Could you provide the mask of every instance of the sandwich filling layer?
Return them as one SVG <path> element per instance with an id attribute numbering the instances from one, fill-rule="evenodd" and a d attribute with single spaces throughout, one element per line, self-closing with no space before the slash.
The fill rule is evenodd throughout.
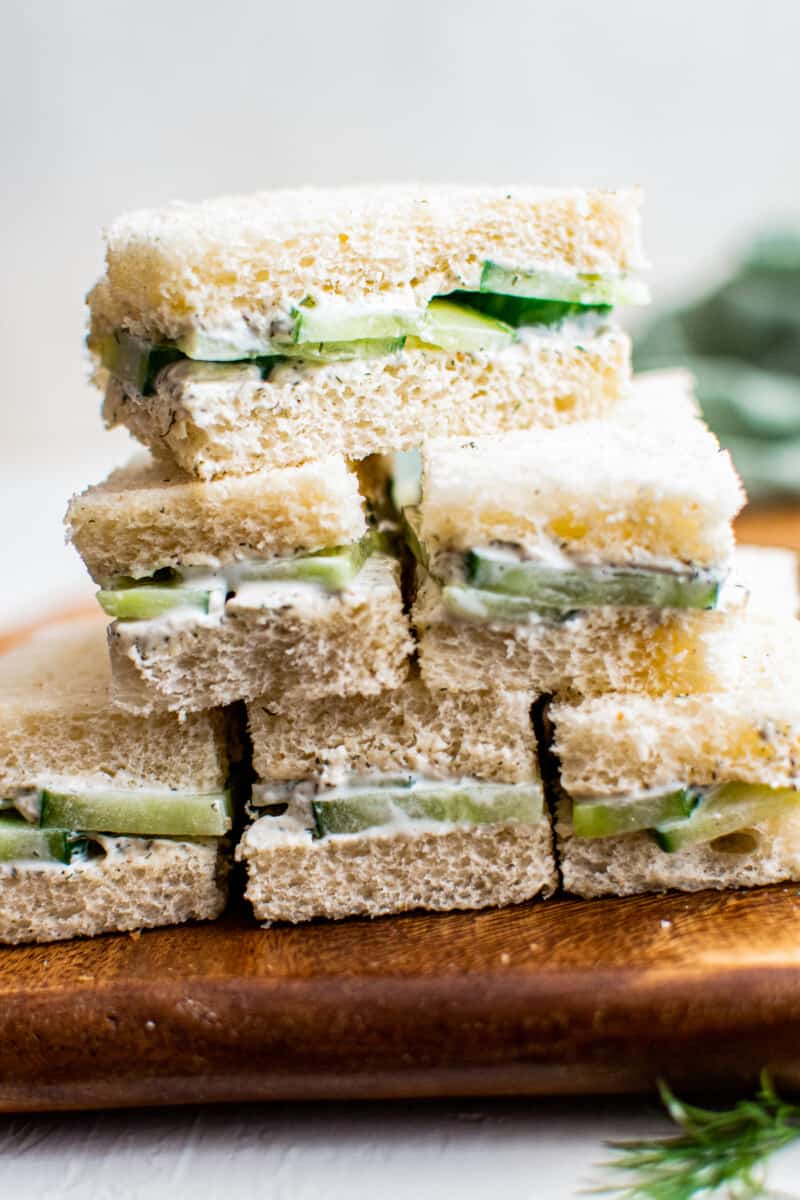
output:
<path id="1" fill-rule="evenodd" d="M 660 788 L 622 796 L 577 796 L 572 798 L 572 826 L 575 836 L 581 838 L 601 838 L 648 831 L 662 851 L 671 853 L 696 845 L 743 835 L 752 826 L 763 820 L 780 816 L 800 802 L 800 790 L 742 782 L 728 782 L 705 787 L 682 784 L 666 789 Z"/>
<path id="2" fill-rule="evenodd" d="M 253 559 L 227 564 L 215 570 L 199 567 L 165 568 L 143 578 L 117 577 L 112 586 L 97 592 L 98 602 L 108 615 L 118 620 L 146 620 L 181 611 L 220 617 L 228 599 L 237 594 L 245 584 L 306 584 L 331 593 L 343 592 L 354 582 L 369 557 L 375 552 L 386 549 L 387 541 L 379 532 L 371 531 L 360 540 L 347 546 L 330 547 L 311 553 L 260 560 Z"/>
<path id="3" fill-rule="evenodd" d="M 175 341 L 151 342 L 120 329 L 91 339 L 91 345 L 111 375 L 142 396 L 154 393 L 159 372 L 174 362 L 197 363 L 202 378 L 203 364 L 255 363 L 265 380 L 284 363 L 322 363 L 395 354 L 412 347 L 480 355 L 496 355 L 524 337 L 524 331 L 560 328 L 575 321 L 575 335 L 587 337 L 603 326 L 614 304 L 645 304 L 649 298 L 644 285 L 625 276 L 573 275 L 519 271 L 484 262 L 479 292 L 459 291 L 432 299 L 424 309 L 394 307 L 391 301 L 356 306 L 304 297 L 284 318 L 271 321 L 267 332 L 257 332 L 247 325 L 237 330 L 194 329 Z"/>
<path id="4" fill-rule="evenodd" d="M 443 831 L 455 827 L 496 824 L 538 824 L 545 812 L 541 781 L 535 779 L 513 784 L 465 779 L 437 780 L 414 774 L 394 775 L 353 776 L 335 787 L 321 788 L 311 780 L 256 784 L 253 789 L 251 808 L 253 816 L 271 816 L 285 832 L 310 832 L 314 838 L 372 833 Z"/>
<path id="5" fill-rule="evenodd" d="M 71 865 L 108 852 L 109 842 L 120 836 L 131 839 L 132 851 L 140 839 L 167 839 L 192 840 L 223 837 L 230 831 L 232 823 L 232 805 L 229 791 L 203 794 L 171 790 L 117 789 L 60 790 L 34 787 L 17 789 L 0 800 L 0 863 L 35 861 Z"/>
<path id="6" fill-rule="evenodd" d="M 724 569 L 694 568 L 683 564 L 647 565 L 582 564 L 572 559 L 554 545 L 538 558 L 531 557 L 520 547 L 507 544 L 491 545 L 466 551 L 448 550 L 430 556 L 420 536 L 416 506 L 404 508 L 402 523 L 405 540 L 414 556 L 441 588 L 444 607 L 456 617 L 484 621 L 516 621 L 537 616 L 559 620 L 584 609 L 603 606 L 709 610 L 721 606 L 728 572 Z"/>

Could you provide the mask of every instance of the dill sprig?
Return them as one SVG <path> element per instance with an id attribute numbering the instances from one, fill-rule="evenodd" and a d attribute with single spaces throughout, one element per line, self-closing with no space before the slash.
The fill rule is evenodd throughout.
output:
<path id="1" fill-rule="evenodd" d="M 621 1200 L 698 1200 L 715 1196 L 738 1200 L 751 1200 L 769 1195 L 765 1188 L 765 1163 L 773 1153 L 800 1138 L 800 1106 L 781 1100 L 768 1073 L 763 1071 L 756 1099 L 739 1101 L 732 1109 L 722 1111 L 710 1110 L 686 1104 L 679 1100 L 665 1083 L 658 1082 L 661 1098 L 670 1116 L 683 1132 L 673 1137 L 609 1143 L 620 1154 L 602 1166 L 617 1175 L 617 1182 L 591 1190 L 597 1195 L 612 1195 Z"/>

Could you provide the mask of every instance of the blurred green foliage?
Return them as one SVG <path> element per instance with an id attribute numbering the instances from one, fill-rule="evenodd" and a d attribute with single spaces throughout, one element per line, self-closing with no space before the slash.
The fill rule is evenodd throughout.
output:
<path id="1" fill-rule="evenodd" d="M 684 365 L 694 373 L 705 419 L 731 453 L 752 499 L 790 497 L 800 494 L 800 231 L 771 232 L 755 239 L 733 275 L 700 299 L 656 316 L 634 341 L 634 369 Z"/>

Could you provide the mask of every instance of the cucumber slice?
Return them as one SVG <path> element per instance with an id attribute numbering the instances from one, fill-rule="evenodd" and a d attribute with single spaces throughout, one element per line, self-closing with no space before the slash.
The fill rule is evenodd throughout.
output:
<path id="1" fill-rule="evenodd" d="M 357 542 L 348 546 L 325 549 L 310 555 L 243 564 L 237 570 L 238 578 L 245 582 L 259 581 L 292 580 L 314 583 L 330 591 L 342 591 L 352 584 L 370 555 L 384 546 L 381 535 L 371 531 Z"/>
<path id="2" fill-rule="evenodd" d="M 149 792 L 138 790 L 114 790 L 79 793 L 63 793 L 44 789 L 41 794 L 41 826 L 97 832 L 146 836 L 211 837 L 222 836 L 232 827 L 231 793 L 197 794 L 174 792 Z"/>
<path id="3" fill-rule="evenodd" d="M 65 829 L 42 829 L 32 825 L 19 816 L 1 816 L 0 821 L 0 862 L 9 862 L 17 860 L 33 860 L 57 862 L 69 864 L 78 853 L 83 841 Z"/>
<path id="4" fill-rule="evenodd" d="M 401 512 L 405 507 L 419 504 L 421 497 L 421 479 L 422 473 L 421 456 L 419 448 L 407 451 L 396 451 L 393 456 L 392 469 L 391 492 L 392 502 L 397 512 Z"/>
<path id="5" fill-rule="evenodd" d="M 648 287 L 641 281 L 623 276 L 607 276 L 577 273 L 572 275 L 543 271 L 523 271 L 501 266 L 491 261 L 486 261 L 483 265 L 479 291 L 528 298 L 558 301 L 582 305 L 646 305 L 650 299 Z"/>
<path id="6" fill-rule="evenodd" d="M 471 783 L 460 785 L 426 782 L 405 786 L 385 785 L 334 790 L 323 796 L 316 797 L 311 803 L 317 835 L 355 833 L 371 827 L 385 825 L 400 817 L 410 821 L 423 820 L 443 823 L 478 824 L 513 822 L 522 823 L 537 823 L 543 815 L 543 791 L 539 781 L 519 784 Z"/>
<path id="7" fill-rule="evenodd" d="M 468 582 L 479 589 L 529 598 L 537 609 L 566 611 L 602 605 L 690 609 L 713 609 L 717 605 L 722 581 L 710 571 L 695 571 L 682 575 L 676 572 L 628 567 L 594 567 L 560 568 L 529 561 L 522 561 L 511 555 L 489 550 L 473 550 L 466 555 L 466 570 Z"/>
<path id="8" fill-rule="evenodd" d="M 688 788 L 679 788 L 670 792 L 638 796 L 634 798 L 622 796 L 594 797 L 572 797 L 572 823 L 574 835 L 583 838 L 593 838 L 619 835 L 649 829 L 664 822 L 687 817 L 692 811 L 697 802 L 696 791 Z"/>
<path id="9" fill-rule="evenodd" d="M 470 354 L 487 353 L 497 353 L 507 348 L 515 339 L 515 333 L 511 326 L 475 310 L 447 300 L 433 300 L 428 306 L 417 334 L 423 342 L 453 353 L 462 352 Z"/>
<path id="10" fill-rule="evenodd" d="M 442 600 L 446 609 L 455 616 L 468 620 L 483 621 L 493 620 L 510 621 L 523 619 L 540 611 L 535 602 L 526 597 L 481 590 L 466 585 L 453 584 L 442 587 Z"/>
<path id="11" fill-rule="evenodd" d="M 206 614 L 212 610 L 215 599 L 224 604 L 225 588 L 211 590 L 157 583 L 118 589 L 102 589 L 97 592 L 97 600 L 105 612 L 116 620 L 144 620 L 158 617 L 168 612 L 180 609 L 193 609 Z"/>
<path id="12" fill-rule="evenodd" d="M 564 301 L 530 298 L 491 293 L 455 292 L 447 299 L 480 311 L 497 320 L 515 328 L 534 325 L 543 326 L 553 326 L 567 319 L 593 314 L 604 315 L 611 311 L 611 305 L 586 305 Z"/>
<path id="13" fill-rule="evenodd" d="M 417 310 L 401 311 L 379 311 L 349 307 L 340 308 L 305 302 L 291 312 L 294 321 L 293 336 L 294 343 L 338 343 L 368 340 L 399 339 L 416 332 L 422 315 Z"/>
<path id="14" fill-rule="evenodd" d="M 179 352 L 178 357 L 185 356 L 191 360 L 222 363 L 251 360 L 281 353 L 279 345 L 271 342 L 254 340 L 248 343 L 213 335 L 197 330 L 192 330 L 176 341 L 175 346 Z"/>
<path id="15" fill-rule="evenodd" d="M 691 846 L 712 841 L 725 835 L 738 832 L 762 820 L 785 813 L 788 807 L 800 804 L 800 792 L 793 789 L 784 789 L 744 783 L 728 783 L 705 789 L 693 789 L 695 805 L 690 815 L 683 819 L 660 822 L 652 833 L 659 847 L 666 852 L 675 852 Z"/>
<path id="16" fill-rule="evenodd" d="M 138 338 L 120 330 L 102 338 L 100 345 L 100 357 L 103 365 L 111 374 L 143 395 L 152 394 L 156 376 L 163 367 L 183 357 L 181 349 L 165 344 L 154 344 Z"/>

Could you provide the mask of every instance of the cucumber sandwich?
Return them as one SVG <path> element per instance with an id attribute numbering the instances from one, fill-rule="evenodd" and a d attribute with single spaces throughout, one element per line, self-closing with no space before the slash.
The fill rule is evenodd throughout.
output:
<path id="1" fill-rule="evenodd" d="M 133 717 L 113 708 L 104 628 L 100 621 L 68 623 L 35 636 L 0 661 L 0 942 L 46 941 L 217 917 L 225 906 L 232 817 L 225 730 L 221 713 L 213 710 L 179 720 L 177 716 Z"/>
<path id="2" fill-rule="evenodd" d="M 555 890 L 556 872 L 530 714 L 531 695 L 521 692 L 430 693 L 416 676 L 401 687 L 374 697 L 304 704 L 278 715 L 270 696 L 247 704 L 256 776 L 251 809 L 253 819 L 236 852 L 247 868 L 247 892 L 257 920 L 299 922 L 319 916 L 340 918 L 355 914 L 376 915 L 418 908 L 437 910 L 484 907 L 522 901 Z"/>
<path id="3" fill-rule="evenodd" d="M 675 888 L 693 890 L 762 884 L 800 878 L 800 640 L 797 621 L 776 619 L 752 624 L 742 634 L 742 666 L 736 686 L 723 692 L 679 697 L 609 696 L 550 706 L 554 750 L 560 764 L 560 793 L 557 828 L 559 857 L 565 888 L 581 896 L 616 895 Z"/>
<path id="4" fill-rule="evenodd" d="M 105 482 L 72 499 L 67 517 L 70 536 L 99 587 L 98 601 L 113 621 L 109 630 L 114 702 L 134 714 L 165 710 L 190 712 L 273 691 L 285 698 L 378 691 L 398 684 L 404 676 L 410 638 L 400 596 L 399 566 L 360 489 L 359 476 L 340 456 L 329 456 L 314 463 L 199 483 L 176 467 L 144 457 L 111 474 Z"/>
<path id="5" fill-rule="evenodd" d="M 647 291 L 634 274 L 641 265 L 638 193 L 562 189 L 398 186 L 264 193 L 138 212 L 119 218 L 107 232 L 107 271 L 90 294 L 90 345 L 106 395 L 104 414 L 108 425 L 124 424 L 141 441 L 200 478 L 290 465 L 336 452 L 353 459 L 414 446 L 420 439 L 445 433 L 460 436 L 559 424 L 609 412 L 628 387 L 629 341 L 612 319 L 615 306 L 647 302 Z"/>
<path id="6" fill-rule="evenodd" d="M 666 692 L 709 689 L 730 662 L 733 615 L 744 599 L 742 590 L 731 586 L 732 521 L 744 498 L 730 459 L 699 420 L 685 375 L 674 373 L 641 377 L 612 417 L 545 431 L 462 440 L 436 440 L 423 447 L 419 495 L 407 477 L 395 489 L 408 544 L 417 561 L 417 594 L 412 616 L 418 635 L 423 676 L 430 687 L 481 687 L 488 674 L 510 686 L 542 693 L 593 694 L 610 690 Z"/>

